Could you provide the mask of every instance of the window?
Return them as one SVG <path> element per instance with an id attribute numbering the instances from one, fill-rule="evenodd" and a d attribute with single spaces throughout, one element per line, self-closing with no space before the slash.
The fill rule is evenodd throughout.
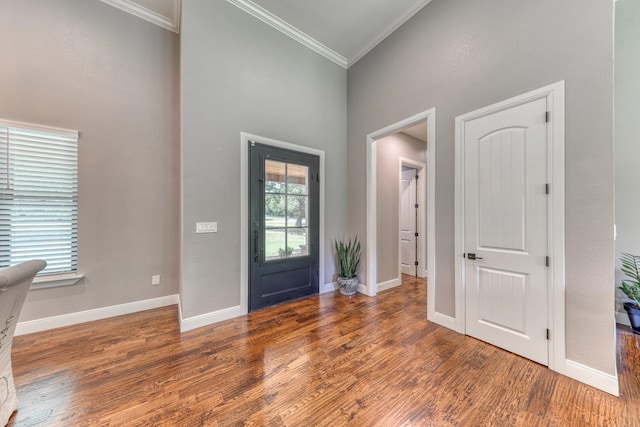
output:
<path id="1" fill-rule="evenodd" d="M 308 167 L 306 166 L 272 160 L 265 160 L 265 218 L 265 261 L 272 261 L 287 258 L 309 256 L 308 241 L 309 232 L 308 215 Z"/>
<path id="2" fill-rule="evenodd" d="M 6 267 L 31 259 L 44 259 L 49 264 L 39 275 L 46 275 L 65 273 L 75 273 L 77 269 L 77 153 L 78 131 L 73 131 L 0 120 L 0 267 Z"/>

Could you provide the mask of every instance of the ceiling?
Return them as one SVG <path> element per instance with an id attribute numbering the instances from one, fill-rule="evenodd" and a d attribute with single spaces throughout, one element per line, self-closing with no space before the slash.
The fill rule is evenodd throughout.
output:
<path id="1" fill-rule="evenodd" d="M 427 138 L 428 130 L 426 120 L 414 126 L 405 129 L 400 132 L 403 133 L 425 142 L 427 142 Z"/>
<path id="2" fill-rule="evenodd" d="M 275 16 L 345 59 L 346 66 L 350 66 L 427 4 L 430 0 L 266 0 L 241 0 L 241 2 L 253 4 Z"/>
<path id="3" fill-rule="evenodd" d="M 229 2 L 345 68 L 352 65 L 423 7 L 432 0 L 226 0 Z M 179 32 L 181 0 L 101 0 L 107 3 L 175 32 Z"/>

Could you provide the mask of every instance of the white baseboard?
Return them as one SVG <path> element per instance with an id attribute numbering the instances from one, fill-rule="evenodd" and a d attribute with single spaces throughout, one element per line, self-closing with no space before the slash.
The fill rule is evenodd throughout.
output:
<path id="1" fill-rule="evenodd" d="M 626 312 L 616 312 L 616 323 L 628 326 L 630 327 L 631 326 L 630 323 L 628 316 Z"/>
<path id="2" fill-rule="evenodd" d="M 565 370 L 564 374 L 569 377 L 601 390 L 611 394 L 617 397 L 619 396 L 619 385 L 617 376 L 608 374 L 602 372 L 573 361 L 567 359 L 565 362 Z"/>
<path id="3" fill-rule="evenodd" d="M 226 320 L 245 315 L 247 314 L 247 310 L 242 308 L 241 305 L 236 306 L 188 318 L 184 318 L 180 317 L 180 333 L 209 325 Z"/>
<path id="4" fill-rule="evenodd" d="M 319 292 L 320 294 L 337 291 L 338 287 L 337 282 L 331 282 L 320 286 Z"/>
<path id="5" fill-rule="evenodd" d="M 181 333 L 230 319 L 248 314 L 246 309 L 244 309 L 240 306 L 236 306 L 188 318 L 183 318 L 182 313 L 181 306 L 179 307 L 180 315 L 180 329 Z M 319 294 L 331 292 L 337 290 L 337 282 L 331 282 L 320 286 Z"/>
<path id="6" fill-rule="evenodd" d="M 456 331 L 456 319 L 452 317 L 436 312 L 428 313 L 427 319 L 432 322 L 441 326 L 445 327 L 454 331 Z"/>
<path id="7" fill-rule="evenodd" d="M 372 294 L 372 291 L 370 287 L 362 284 L 359 284 L 357 289 L 357 293 L 358 292 L 371 297 L 375 296 L 375 294 Z"/>
<path id="8" fill-rule="evenodd" d="M 401 278 L 396 278 L 385 282 L 380 283 L 379 282 L 377 286 L 378 292 L 380 292 L 401 285 Z"/>
<path id="9" fill-rule="evenodd" d="M 66 326 L 123 315 L 156 308 L 177 304 L 179 304 L 179 295 L 175 294 L 157 298 L 116 305 L 50 317 L 28 321 L 20 322 L 16 325 L 15 336 L 44 331 Z"/>

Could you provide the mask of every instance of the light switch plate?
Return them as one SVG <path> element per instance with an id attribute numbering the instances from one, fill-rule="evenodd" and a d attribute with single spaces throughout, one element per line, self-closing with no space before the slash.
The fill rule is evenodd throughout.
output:
<path id="1" fill-rule="evenodd" d="M 217 233 L 217 222 L 199 222 L 197 223 L 196 224 L 196 232 L 197 234 L 208 233 Z"/>

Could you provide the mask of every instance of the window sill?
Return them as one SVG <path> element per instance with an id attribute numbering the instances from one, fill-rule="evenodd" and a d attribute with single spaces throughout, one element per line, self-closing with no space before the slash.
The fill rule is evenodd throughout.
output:
<path id="1" fill-rule="evenodd" d="M 84 275 L 75 273 L 69 273 L 65 274 L 46 275 L 44 276 L 35 277 L 31 286 L 30 289 L 33 290 L 57 287 L 71 286 L 74 285 L 82 279 L 84 278 Z"/>

